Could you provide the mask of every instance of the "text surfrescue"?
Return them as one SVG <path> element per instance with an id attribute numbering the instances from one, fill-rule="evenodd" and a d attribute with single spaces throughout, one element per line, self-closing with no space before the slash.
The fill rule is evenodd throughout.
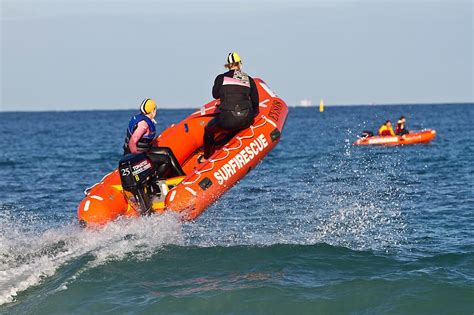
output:
<path id="1" fill-rule="evenodd" d="M 214 174 L 215 179 L 217 180 L 219 184 L 223 184 L 226 181 L 239 170 L 243 168 L 246 165 L 268 146 L 268 142 L 264 135 L 260 134 L 260 135 L 248 145 L 244 148 L 225 164 L 217 171 Z"/>

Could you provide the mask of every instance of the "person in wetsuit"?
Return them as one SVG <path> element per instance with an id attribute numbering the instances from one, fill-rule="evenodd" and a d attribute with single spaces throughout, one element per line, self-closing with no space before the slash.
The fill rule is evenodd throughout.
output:
<path id="1" fill-rule="evenodd" d="M 392 127 L 391 122 L 392 121 L 388 120 L 379 128 L 378 133 L 378 135 L 383 136 L 395 136 L 395 134 Z"/>
<path id="2" fill-rule="evenodd" d="M 185 175 L 175 157 L 170 149 L 166 147 L 156 147 L 151 145 L 156 136 L 156 122 L 154 119 L 156 115 L 156 104 L 154 100 L 150 99 L 145 99 L 140 106 L 140 114 L 133 116 L 129 122 L 123 147 L 124 151 L 124 155 L 146 152 L 147 156 L 152 162 L 155 168 L 157 178 L 162 178 Z"/>
<path id="3" fill-rule="evenodd" d="M 401 116 L 397 122 L 396 128 L 395 130 L 395 134 L 398 135 L 404 135 L 409 133 L 409 132 L 406 128 L 406 118 L 403 116 Z"/>
<path id="4" fill-rule="evenodd" d="M 242 65 L 240 56 L 235 51 L 228 54 L 226 67 L 229 71 L 219 75 L 215 79 L 212 90 L 212 94 L 215 99 L 220 99 L 219 114 L 206 125 L 204 132 L 204 153 L 202 157 L 207 160 L 211 155 L 214 144 L 214 136 L 217 132 L 224 131 L 235 132 L 247 128 L 253 124 L 254 118 L 259 112 L 259 99 L 257 87 L 253 79 L 247 74 L 241 70 Z"/>

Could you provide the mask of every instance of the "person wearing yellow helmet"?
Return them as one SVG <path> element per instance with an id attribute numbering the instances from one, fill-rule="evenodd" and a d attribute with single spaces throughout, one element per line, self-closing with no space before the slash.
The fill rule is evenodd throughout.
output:
<path id="1" fill-rule="evenodd" d="M 154 139 L 156 135 L 156 128 L 154 119 L 156 115 L 156 104 L 154 100 L 150 99 L 145 99 L 140 106 L 140 113 L 132 117 L 128 126 L 124 146 L 124 154 L 128 154 L 130 153 L 134 154 L 147 151 L 151 148 L 151 143 Z"/>
<path id="2" fill-rule="evenodd" d="M 206 125 L 204 136 L 204 151 L 203 158 L 208 159 L 212 153 L 212 148 L 214 144 L 214 134 L 220 131 L 229 131 L 233 132 L 247 128 L 254 123 L 254 118 L 259 112 L 259 99 L 257 87 L 252 77 L 242 71 L 242 62 L 238 52 L 232 52 L 228 54 L 225 66 L 228 71 L 219 75 L 215 78 L 212 90 L 212 94 L 215 99 L 220 99 L 219 114 Z"/>
<path id="3" fill-rule="evenodd" d="M 136 154 L 145 152 L 155 166 L 157 177 L 160 178 L 168 176 L 182 176 L 184 173 L 172 152 L 169 148 L 152 146 L 153 141 L 156 136 L 156 122 L 154 119 L 156 116 L 156 102 L 151 99 L 144 99 L 140 106 L 140 113 L 132 117 L 127 128 L 126 135 L 123 147 L 124 151 L 124 155 L 131 154 Z"/>

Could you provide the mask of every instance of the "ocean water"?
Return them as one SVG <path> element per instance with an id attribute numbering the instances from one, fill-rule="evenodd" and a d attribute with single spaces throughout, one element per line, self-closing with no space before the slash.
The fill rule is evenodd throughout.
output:
<path id="1" fill-rule="evenodd" d="M 0 274 L 0 314 L 367 314 L 474 314 L 474 153 L 474 104 L 450 104 L 446 105 L 327 107 L 323 114 L 313 108 L 291 108 L 281 142 L 260 165 L 194 222 L 180 223 L 173 214 L 113 222 L 99 231 L 81 230 L 76 223 L 76 207 L 83 197 L 83 190 L 101 179 L 103 175 L 116 167 L 127 123 L 134 111 L 112 111 L 0 113 Z M 406 116 L 409 129 L 436 128 L 438 135 L 431 144 L 400 147 L 355 147 L 351 144 L 362 130 L 374 130 L 387 118 L 395 120 L 402 114 Z M 158 124 L 160 129 L 185 117 L 194 110 L 159 110 Z"/>

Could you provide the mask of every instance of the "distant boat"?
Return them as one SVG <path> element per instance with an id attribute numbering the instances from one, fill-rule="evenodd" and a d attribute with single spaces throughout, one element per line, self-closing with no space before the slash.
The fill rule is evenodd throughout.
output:
<path id="1" fill-rule="evenodd" d="M 402 145 L 406 145 L 422 143 L 428 143 L 436 137 L 436 131 L 431 129 L 427 129 L 422 131 L 412 132 L 408 134 L 400 136 L 369 136 L 362 137 L 353 143 L 353 145 L 383 145 L 387 146 Z"/>
<path id="2" fill-rule="evenodd" d="M 306 98 L 300 101 L 300 106 L 307 107 L 311 106 L 312 105 L 312 101 L 309 99 Z"/>
<path id="3" fill-rule="evenodd" d="M 319 111 L 321 112 L 324 112 L 324 102 L 322 98 L 320 101 L 319 107 Z"/>

